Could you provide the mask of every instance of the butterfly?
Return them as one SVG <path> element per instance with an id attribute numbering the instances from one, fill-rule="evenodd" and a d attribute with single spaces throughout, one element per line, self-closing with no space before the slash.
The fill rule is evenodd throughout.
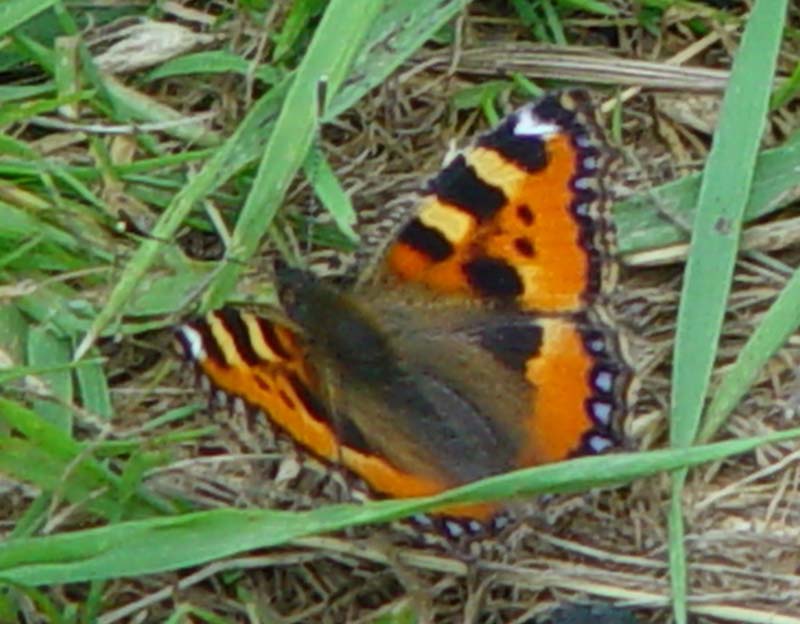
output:
<path id="1" fill-rule="evenodd" d="M 301 269 L 282 266 L 275 275 L 282 311 L 278 321 L 226 307 L 184 324 L 175 332 L 183 353 L 216 388 L 263 411 L 272 424 L 314 455 L 359 476 L 377 495 L 396 498 L 430 495 L 492 475 L 590 453 L 600 453 L 617 445 L 631 375 L 621 351 L 618 333 L 597 304 L 614 285 L 613 237 L 603 185 L 609 165 L 609 151 L 592 119 L 588 96 L 580 90 L 549 94 L 517 110 L 455 157 L 426 185 L 418 206 L 356 283 L 346 288 Z M 475 527 L 493 519 L 500 508 L 496 503 L 450 506 L 433 513 Z"/>

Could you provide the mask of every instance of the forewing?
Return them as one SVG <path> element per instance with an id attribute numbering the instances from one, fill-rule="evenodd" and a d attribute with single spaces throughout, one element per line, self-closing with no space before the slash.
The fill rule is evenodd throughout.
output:
<path id="1" fill-rule="evenodd" d="M 431 182 L 415 217 L 410 220 L 387 250 L 383 272 L 384 278 L 425 284 L 437 292 L 515 302 L 523 309 L 544 312 L 569 312 L 581 309 L 613 281 L 614 265 L 608 260 L 611 231 L 607 223 L 602 178 L 608 167 L 609 153 L 589 115 L 586 97 L 580 90 L 549 95 L 518 110 L 450 162 Z"/>

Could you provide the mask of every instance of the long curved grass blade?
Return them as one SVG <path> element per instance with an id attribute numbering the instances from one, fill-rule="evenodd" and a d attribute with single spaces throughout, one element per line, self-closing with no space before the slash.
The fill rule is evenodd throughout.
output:
<path id="1" fill-rule="evenodd" d="M 677 326 L 670 421 L 670 440 L 673 447 L 684 448 L 692 444 L 697 432 L 709 384 L 729 295 L 745 208 L 750 194 L 754 168 L 769 106 L 769 95 L 787 9 L 786 1 L 758 0 L 751 12 L 732 70 L 711 152 L 703 175 L 693 227 L 690 253 L 685 273 Z M 675 621 L 679 624 L 687 622 L 687 573 L 683 539 L 683 523 L 680 499 L 686 471 L 681 469 L 674 476 L 669 521 L 670 566 Z"/>
<path id="2" fill-rule="evenodd" d="M 223 509 L 119 523 L 103 527 L 48 536 L 10 540 L 0 544 L 0 579 L 28 585 L 41 585 L 136 576 L 174 570 L 258 548 L 274 547 L 308 535 L 339 530 L 351 526 L 387 521 L 453 503 L 503 499 L 514 495 L 569 491 L 627 481 L 658 472 L 691 466 L 751 450 L 762 444 L 781 441 L 800 436 L 799 428 L 756 438 L 727 441 L 705 446 L 616 455 L 587 457 L 501 475 L 429 498 L 372 502 L 364 505 L 334 505 L 307 512 Z"/>

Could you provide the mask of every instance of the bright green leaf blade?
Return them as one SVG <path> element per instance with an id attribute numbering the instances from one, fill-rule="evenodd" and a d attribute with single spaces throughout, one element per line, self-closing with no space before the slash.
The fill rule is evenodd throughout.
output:
<path id="1" fill-rule="evenodd" d="M 0 578 L 31 585 L 41 585 L 136 576 L 178 569 L 254 549 L 273 547 L 307 535 L 340 530 L 349 526 L 386 521 L 448 504 L 507 498 L 514 495 L 570 491 L 611 483 L 622 482 L 654 473 L 693 465 L 748 451 L 764 443 L 777 442 L 800 436 L 800 428 L 745 440 L 733 440 L 688 449 L 589 457 L 501 475 L 426 499 L 381 501 L 363 505 L 337 505 L 299 513 L 276 511 L 225 509 L 194 513 L 181 516 L 120 523 L 100 528 L 0 543 Z"/>
<path id="2" fill-rule="evenodd" d="M 221 139 L 215 131 L 211 130 L 205 122 L 195 120 L 190 116 L 183 114 L 151 97 L 129 87 L 111 75 L 102 75 L 101 79 L 107 95 L 119 112 L 126 120 L 130 119 L 139 121 L 163 124 L 164 132 L 171 134 L 194 146 L 198 145 L 204 147 L 220 145 Z"/>
<path id="3" fill-rule="evenodd" d="M 703 424 L 698 438 L 701 442 L 710 440 L 723 424 L 725 420 L 752 386 L 761 370 L 768 360 L 788 339 L 796 330 L 800 324 L 800 269 L 797 269 L 777 299 L 763 317 L 753 333 L 739 353 L 733 365 L 727 370 L 706 411 Z"/>
<path id="4" fill-rule="evenodd" d="M 309 22 L 320 13 L 325 3 L 321 0 L 301 0 L 292 3 L 280 32 L 275 34 L 274 38 L 276 43 L 273 55 L 275 59 L 282 59 L 297 44 L 297 40 L 307 31 Z"/>
<path id="5" fill-rule="evenodd" d="M 93 93 L 89 91 L 80 91 L 80 92 L 67 95 L 61 97 L 39 100 L 26 101 L 23 106 L 18 103 L 4 104 L 0 105 L 0 126 L 6 126 L 14 122 L 26 120 L 34 116 L 53 111 L 62 106 L 92 99 Z"/>
<path id="6" fill-rule="evenodd" d="M 620 253 L 624 254 L 662 247 L 687 240 L 687 232 L 677 224 L 691 222 L 696 208 L 701 179 L 701 174 L 692 174 L 639 194 L 618 203 L 613 207 L 614 219 Z M 791 201 L 798 183 L 797 172 L 800 168 L 800 132 L 782 147 L 763 151 L 758 157 L 745 215 L 749 222 L 779 209 Z"/>
<path id="7" fill-rule="evenodd" d="M 8 475 L 19 481 L 33 484 L 45 492 L 57 492 L 60 497 L 76 504 L 84 504 L 86 509 L 108 520 L 117 516 L 119 502 L 116 497 L 118 478 L 90 454 L 85 452 L 85 445 L 74 441 L 69 433 L 50 423 L 34 412 L 0 397 L 0 431 L 14 430 L 14 435 L 0 436 L 0 474 Z M 129 509 L 134 516 L 150 516 L 167 508 L 148 496 L 144 495 Z"/>
<path id="8" fill-rule="evenodd" d="M 31 366 L 52 368 L 50 372 L 42 374 L 41 378 L 53 398 L 49 400 L 41 399 L 34 401 L 34 409 L 50 423 L 68 433 L 72 432 L 72 411 L 68 406 L 72 403 L 73 393 L 72 373 L 69 367 L 71 351 L 68 339 L 57 335 L 50 326 L 36 326 L 29 330 L 27 350 L 27 360 Z"/>
<path id="9" fill-rule="evenodd" d="M 295 76 L 264 152 L 255 178 L 232 235 L 229 253 L 232 261 L 224 265 L 210 285 L 203 303 L 205 310 L 223 305 L 247 259 L 252 256 L 280 206 L 288 186 L 305 159 L 316 132 L 320 107 L 326 108 L 327 102 L 318 102 L 320 83 L 324 81 L 331 93 L 335 93 L 345 78 L 350 65 L 382 4 L 374 0 L 332 0 L 326 10 Z"/>
<path id="10" fill-rule="evenodd" d="M 290 81 L 288 80 L 271 90 L 254 105 L 235 132 L 217 151 L 196 176 L 191 179 L 174 198 L 152 231 L 153 239 L 145 241 L 126 266 L 116 286 L 76 351 L 76 358 L 80 358 L 97 337 L 103 332 L 130 300 L 142 277 L 152 265 L 163 247 L 162 240 L 171 240 L 194 206 L 215 189 L 263 153 L 263 144 L 276 117 Z M 435 32 L 467 4 L 467 0 L 451 0 L 442 2 L 433 7 L 425 0 L 394 0 L 375 21 L 368 40 L 353 64 L 354 79 L 346 84 L 326 109 L 324 121 L 330 120 L 351 106 L 371 89 L 379 84 Z"/>
<path id="11" fill-rule="evenodd" d="M 84 366 L 77 366 L 75 372 L 80 392 L 82 406 L 91 413 L 109 421 L 113 414 L 113 406 L 104 367 L 100 361 Z"/>
<path id="12" fill-rule="evenodd" d="M 384 9 L 374 21 L 369 37 L 352 64 L 352 75 L 358 78 L 344 85 L 323 116 L 323 121 L 328 122 L 352 106 L 372 89 L 380 84 L 418 49 L 469 4 L 469 0 L 444 0 L 434 3 L 429 0 L 394 0 L 385 2 Z"/>
<path id="13" fill-rule="evenodd" d="M 606 16 L 615 16 L 620 15 L 618 11 L 612 7 L 598 0 L 561 0 L 560 3 L 565 6 L 569 6 L 575 8 L 575 9 Z"/>
<path id="14" fill-rule="evenodd" d="M 775 110 L 783 106 L 793 98 L 797 96 L 800 91 L 800 62 L 797 62 L 789 78 L 778 87 L 774 92 L 771 101 L 771 109 Z"/>
<path id="15" fill-rule="evenodd" d="M 687 447 L 695 438 L 707 393 L 729 295 L 746 203 L 750 194 L 754 168 L 769 106 L 769 96 L 787 8 L 785 0 L 759 0 L 753 8 L 735 58 L 716 133 L 699 192 L 697 213 L 693 224 L 690 254 L 685 271 L 676 335 L 670 421 L 670 442 L 676 448 Z M 670 548 L 670 567 L 674 616 L 678 624 L 687 622 L 687 576 L 680 501 L 685 472 L 679 472 L 674 477 L 669 520 Z"/>
<path id="16" fill-rule="evenodd" d="M 111 496 L 97 496 L 102 492 L 106 491 L 108 486 L 92 465 L 84 462 L 74 465 L 54 455 L 34 442 L 17 438 L 0 436 L 0 472 L 18 481 L 30 484 L 47 492 L 58 492 L 59 497 L 77 505 L 82 509 L 105 519 L 116 518 L 120 503 Z"/>
<path id="17" fill-rule="evenodd" d="M 154 80 L 184 75 L 223 73 L 235 73 L 246 75 L 252 68 L 252 63 L 238 55 L 222 50 L 216 50 L 185 55 L 165 62 L 147 75 L 147 80 Z M 280 79 L 280 71 L 267 66 L 263 66 L 255 69 L 254 76 L 263 79 L 268 79 L 267 82 L 274 83 Z"/>
<path id="18" fill-rule="evenodd" d="M 54 5 L 59 0 L 6 0 L 0 4 L 0 37 L 4 36 L 12 30 L 20 26 L 38 14 Z"/>
<path id="19" fill-rule="evenodd" d="M 670 574 L 670 583 L 672 590 L 672 609 L 676 622 L 687 623 L 688 588 L 688 569 L 684 544 L 685 533 L 683 511 L 683 490 L 687 474 L 686 468 L 673 473 L 670 490 L 670 502 L 668 510 L 667 544 L 668 548 L 668 562 Z"/>
<path id="20" fill-rule="evenodd" d="M 686 268 L 677 328 L 670 438 L 674 446 L 688 446 L 694 439 L 707 391 L 727 302 L 738 246 L 743 215 L 749 193 L 759 145 L 765 127 L 769 93 L 785 14 L 785 0 L 778 7 L 766 0 L 760 0 L 751 14 L 732 72 L 731 81 L 724 100 L 719 124 L 701 186 L 693 229 L 690 256 Z"/>
<path id="21" fill-rule="evenodd" d="M 319 149 L 312 149 L 303 165 L 304 174 L 314 189 L 315 194 L 329 212 L 339 229 L 352 243 L 357 243 L 359 238 L 353 227 L 357 222 L 357 215 L 349 197 L 339 181 L 324 154 Z"/>

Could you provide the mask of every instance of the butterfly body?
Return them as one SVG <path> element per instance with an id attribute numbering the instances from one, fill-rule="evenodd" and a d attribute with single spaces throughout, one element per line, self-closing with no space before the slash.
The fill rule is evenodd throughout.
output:
<path id="1" fill-rule="evenodd" d="M 302 270 L 283 268 L 275 275 L 286 322 L 272 321 L 227 309 L 182 326 L 177 335 L 185 353 L 218 388 L 262 409 L 275 425 L 317 456 L 350 469 L 379 494 L 392 497 L 428 495 L 511 470 L 602 451 L 616 444 L 629 376 L 616 333 L 595 310 L 597 297 L 609 289 L 614 269 L 607 245 L 610 230 L 603 218 L 602 173 L 606 168 L 602 148 L 578 94 L 549 96 L 516 112 L 449 163 L 429 185 L 416 213 L 408 220 L 365 279 L 345 289 Z M 488 520 L 498 509 L 497 505 L 452 506 L 438 513 L 465 519 Z"/>
<path id="2" fill-rule="evenodd" d="M 491 337 L 486 322 L 502 325 L 502 317 L 477 310 L 399 297 L 396 292 L 385 297 L 380 289 L 342 293 L 318 279 L 296 270 L 279 278 L 285 298 L 292 300 L 285 308 L 290 318 L 302 328 L 307 358 L 316 362 L 332 420 L 343 431 L 357 432 L 363 448 L 387 458 L 397 467 L 441 480 L 450 487 L 513 469 L 522 446 L 524 414 L 528 411 L 533 390 L 520 373 L 486 348 Z M 533 347 L 541 330 L 513 312 L 508 319 L 509 329 L 514 323 L 520 336 L 529 328 Z"/>

